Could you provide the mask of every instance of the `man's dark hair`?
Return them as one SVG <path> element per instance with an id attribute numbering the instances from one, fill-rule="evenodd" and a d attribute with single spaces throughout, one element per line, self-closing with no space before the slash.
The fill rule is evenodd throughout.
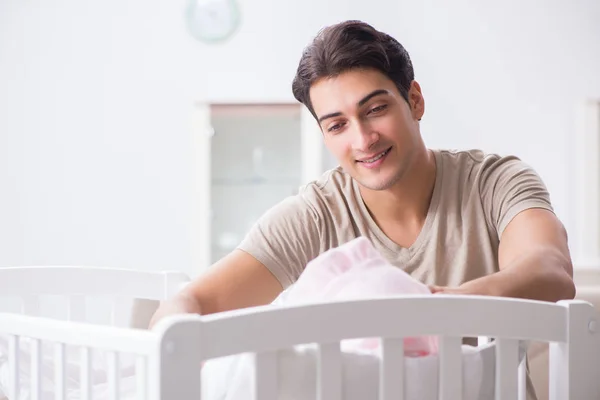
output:
<path id="1" fill-rule="evenodd" d="M 379 31 L 364 22 L 351 20 L 327 27 L 321 30 L 310 45 L 304 49 L 292 86 L 293 94 L 296 99 L 307 107 L 315 118 L 317 118 L 310 100 L 309 91 L 312 84 L 319 79 L 333 77 L 352 69 L 375 69 L 386 75 L 395 85 L 404 99 L 408 102 L 408 92 L 414 77 L 413 67 L 408 53 L 398 41 L 389 35 Z"/>

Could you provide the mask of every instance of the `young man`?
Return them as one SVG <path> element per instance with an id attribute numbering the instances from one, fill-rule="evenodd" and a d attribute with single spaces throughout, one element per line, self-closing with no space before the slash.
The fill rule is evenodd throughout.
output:
<path id="1" fill-rule="evenodd" d="M 359 236 L 366 236 L 389 262 L 427 284 L 436 292 L 518 297 L 554 302 L 575 297 L 571 262 L 565 229 L 553 212 L 547 188 L 534 170 L 516 158 L 485 154 L 480 151 L 443 151 L 427 149 L 422 139 L 419 126 L 425 107 L 420 85 L 416 82 L 409 54 L 395 39 L 361 22 L 350 21 L 325 28 L 303 53 L 293 84 L 294 97 L 309 109 L 321 128 L 325 144 L 341 166 L 324 174 L 321 179 L 305 186 L 298 195 L 285 199 L 263 215 L 236 250 L 220 261 L 173 300 L 162 305 L 154 317 L 154 321 L 173 313 L 209 313 L 269 303 L 299 277 L 308 262 L 322 253 Z"/>

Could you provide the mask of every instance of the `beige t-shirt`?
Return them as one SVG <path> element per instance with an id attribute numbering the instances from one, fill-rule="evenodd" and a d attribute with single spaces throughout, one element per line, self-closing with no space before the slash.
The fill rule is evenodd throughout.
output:
<path id="1" fill-rule="evenodd" d="M 285 289 L 296 281 L 308 262 L 324 252 L 360 236 L 368 238 L 379 252 L 391 263 L 424 283 L 455 287 L 463 283 L 499 271 L 498 246 L 504 229 L 517 214 L 529 208 L 543 208 L 553 212 L 548 191 L 539 176 L 530 166 L 513 156 L 504 157 L 484 153 L 478 150 L 460 151 L 434 150 L 437 170 L 433 194 L 424 226 L 413 245 L 408 248 L 400 247 L 385 235 L 372 218 L 363 202 L 356 182 L 340 168 L 329 171 L 318 180 L 303 187 L 297 195 L 288 198 L 273 207 L 260 218 L 238 248 L 252 255 L 269 269 Z M 527 399 L 533 400 L 537 397 L 528 373 L 527 376 Z"/>
<path id="2" fill-rule="evenodd" d="M 457 286 L 463 283 L 498 271 L 498 248 L 501 235 L 508 224 L 519 212 L 531 208 L 542 208 L 553 211 L 547 189 L 537 173 L 529 166 L 515 157 L 503 157 L 485 154 L 478 150 L 464 151 L 434 150 L 437 171 L 433 194 L 425 223 L 415 242 L 408 248 L 400 247 L 385 235 L 372 218 L 362 200 L 357 183 L 340 168 L 330 170 L 319 179 L 303 187 L 298 194 L 287 198 L 267 211 L 256 223 L 238 247 L 252 255 L 269 269 L 285 289 L 296 281 L 308 262 L 324 252 L 361 236 L 368 238 L 376 249 L 393 265 L 402 269 L 424 283 L 448 286 Z"/>

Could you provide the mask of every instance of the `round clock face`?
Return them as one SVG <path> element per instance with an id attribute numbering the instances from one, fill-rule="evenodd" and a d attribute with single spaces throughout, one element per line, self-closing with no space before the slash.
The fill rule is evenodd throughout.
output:
<path id="1" fill-rule="evenodd" d="M 187 26 L 192 36 L 201 41 L 210 43 L 223 41 L 231 37 L 238 27 L 240 20 L 239 10 L 235 0 L 190 0 L 186 9 L 185 15 Z"/>

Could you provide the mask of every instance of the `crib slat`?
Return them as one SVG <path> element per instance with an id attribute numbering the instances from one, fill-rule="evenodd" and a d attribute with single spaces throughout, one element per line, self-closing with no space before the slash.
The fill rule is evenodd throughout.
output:
<path id="1" fill-rule="evenodd" d="M 32 339 L 31 367 L 31 380 L 30 382 L 31 386 L 30 388 L 33 400 L 41 400 L 41 387 L 42 383 L 41 374 L 42 349 L 41 344 L 41 340 L 37 339 Z"/>
<path id="2" fill-rule="evenodd" d="M 110 397 L 112 399 L 119 399 L 119 365 L 119 353 L 112 351 L 107 354 L 108 364 L 108 382 Z"/>
<path id="3" fill-rule="evenodd" d="M 18 399 L 19 395 L 19 388 L 20 378 L 19 373 L 20 369 L 19 360 L 19 336 L 11 335 L 9 338 L 9 347 L 8 356 L 10 375 L 9 392 L 11 395 L 10 399 Z"/>
<path id="4" fill-rule="evenodd" d="M 341 369 L 341 365 L 340 342 L 327 344 L 319 344 L 317 372 L 317 400 L 342 400 Z"/>
<path id="5" fill-rule="evenodd" d="M 495 400 L 513 400 L 518 398 L 518 341 L 510 339 L 498 339 L 496 342 L 496 367 Z"/>
<path id="6" fill-rule="evenodd" d="M 110 322 L 111 326 L 117 326 L 118 317 L 118 313 L 121 306 L 120 300 L 117 296 L 111 299 L 111 301 Z"/>
<path id="7" fill-rule="evenodd" d="M 21 311 L 24 315 L 35 316 L 40 316 L 40 302 L 38 296 L 23 296 L 21 299 Z"/>
<path id="8" fill-rule="evenodd" d="M 459 399 L 463 397 L 462 355 L 461 347 L 462 343 L 462 337 L 444 337 L 440 337 L 439 368 L 439 400 L 450 400 Z"/>
<path id="9" fill-rule="evenodd" d="M 405 379 L 404 368 L 404 342 L 403 338 L 382 338 L 381 342 L 382 346 L 382 359 L 380 365 L 379 400 L 404 400 L 404 383 Z"/>
<path id="10" fill-rule="evenodd" d="M 277 374 L 277 354 L 276 350 L 271 352 L 262 352 L 254 355 L 255 372 L 256 374 L 254 381 L 254 400 L 276 400 L 278 397 Z"/>
<path id="11" fill-rule="evenodd" d="M 142 400 L 147 400 L 147 384 L 148 386 L 147 377 L 147 364 L 145 356 L 138 356 L 136 360 L 136 394 L 137 399 Z"/>
<path id="12" fill-rule="evenodd" d="M 80 380 L 81 378 L 80 387 L 82 400 L 92 400 L 91 379 L 91 367 L 92 363 L 91 350 L 89 347 L 82 347 L 80 350 L 81 373 Z"/>
<path id="13" fill-rule="evenodd" d="M 519 372 L 518 370 L 519 375 L 518 380 L 519 391 L 518 396 L 519 394 L 518 400 L 527 400 L 526 387 L 527 375 L 526 364 L 524 360 L 519 366 Z"/>
<path id="14" fill-rule="evenodd" d="M 65 345 L 62 343 L 56 343 L 54 347 L 55 349 L 55 400 L 66 400 L 66 384 L 65 361 Z"/>
<path id="15" fill-rule="evenodd" d="M 84 322 L 86 315 L 86 297 L 82 295 L 72 295 L 68 297 L 68 320 L 71 321 Z"/>

